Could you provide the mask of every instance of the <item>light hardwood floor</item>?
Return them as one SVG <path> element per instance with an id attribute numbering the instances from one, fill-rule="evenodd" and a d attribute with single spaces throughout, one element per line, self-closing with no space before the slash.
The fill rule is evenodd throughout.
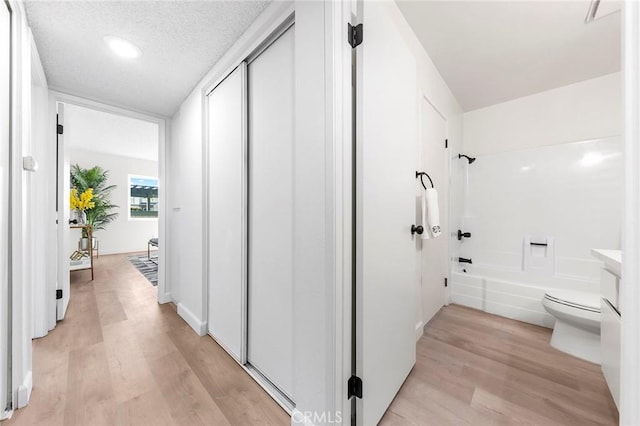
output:
<path id="1" fill-rule="evenodd" d="M 88 426 L 111 425 L 290 425 L 290 418 L 210 337 L 198 337 L 176 313 L 173 304 L 157 305 L 155 290 L 124 256 L 100 256 L 96 263 L 95 281 L 91 282 L 89 272 L 72 273 L 72 298 L 66 318 L 47 337 L 34 341 L 34 388 L 30 405 L 16 412 L 6 425 L 77 425 Z M 382 425 L 488 425 L 501 424 L 564 425 L 617 424 L 617 412 L 598 366 L 578 360 L 549 347 L 550 330 L 453 305 L 445 308 L 428 324 L 418 346 L 417 364 L 382 420 Z"/>
<path id="2" fill-rule="evenodd" d="M 290 417 L 209 337 L 198 337 L 176 313 L 174 304 L 157 305 L 156 290 L 122 255 L 102 256 L 96 260 L 95 280 L 91 283 L 89 271 L 71 273 L 71 300 L 66 318 L 46 337 L 34 341 L 34 386 L 30 405 L 16 412 L 6 425 L 79 425 L 86 426 L 109 425 L 220 425 L 233 424 L 290 425 Z"/>
<path id="3" fill-rule="evenodd" d="M 451 305 L 443 308 L 425 328 L 425 333 L 418 343 L 417 363 L 382 420 L 382 425 L 464 425 L 525 424 L 546 426 L 551 425 L 614 425 L 618 423 L 618 414 L 599 366 L 575 358 L 549 347 L 551 330 L 496 316 L 460 306 Z"/>

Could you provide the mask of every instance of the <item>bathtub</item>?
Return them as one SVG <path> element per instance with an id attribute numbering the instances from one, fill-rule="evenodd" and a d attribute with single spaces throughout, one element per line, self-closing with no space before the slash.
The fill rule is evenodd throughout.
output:
<path id="1" fill-rule="evenodd" d="M 597 278 L 584 277 L 565 275 L 556 275 L 549 277 L 532 276 L 517 270 L 475 264 L 457 268 L 451 273 L 450 286 L 450 302 L 509 318 L 545 327 L 552 328 L 554 324 L 554 318 L 545 311 L 542 305 L 542 300 L 546 291 L 550 289 L 562 289 L 595 292 L 599 292 L 599 282 Z"/>

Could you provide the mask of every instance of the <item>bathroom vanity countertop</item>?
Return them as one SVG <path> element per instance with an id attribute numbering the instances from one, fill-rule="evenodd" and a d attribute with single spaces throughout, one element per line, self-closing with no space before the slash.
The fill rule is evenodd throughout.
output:
<path id="1" fill-rule="evenodd" d="M 597 249 L 592 249 L 591 252 L 594 257 L 604 262 L 607 269 L 608 269 L 619 277 L 621 276 L 622 256 L 622 252 L 619 250 Z"/>

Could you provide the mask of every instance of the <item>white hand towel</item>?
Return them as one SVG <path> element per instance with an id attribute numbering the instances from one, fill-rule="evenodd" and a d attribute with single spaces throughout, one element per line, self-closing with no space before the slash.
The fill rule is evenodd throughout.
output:
<path id="1" fill-rule="evenodd" d="M 438 237 L 442 232 L 440 226 L 438 196 L 437 190 L 433 188 L 429 188 L 424 191 L 422 199 L 422 220 L 424 231 L 421 238 L 424 240 Z"/>

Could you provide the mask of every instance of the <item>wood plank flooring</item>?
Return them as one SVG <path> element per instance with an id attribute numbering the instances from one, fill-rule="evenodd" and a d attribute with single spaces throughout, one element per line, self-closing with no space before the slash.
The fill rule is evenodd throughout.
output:
<path id="1" fill-rule="evenodd" d="M 154 425 L 290 425 L 290 418 L 210 337 L 197 337 L 175 311 L 175 306 L 156 304 L 156 291 L 122 254 L 97 258 L 95 281 L 91 282 L 89 272 L 72 273 L 72 297 L 67 316 L 47 337 L 34 341 L 34 388 L 30 405 L 16 412 L 6 425 Z M 382 420 L 382 425 L 612 425 L 617 424 L 617 412 L 598 366 L 573 358 L 549 347 L 550 330 L 453 305 L 444 308 L 427 326 L 418 346 L 416 365 Z"/>
<path id="2" fill-rule="evenodd" d="M 575 358 L 549 347 L 551 330 L 454 305 L 443 308 L 427 326 L 417 348 L 417 363 L 382 420 L 381 425 L 492 425 L 496 424 L 553 425 L 618 425 L 618 414 L 599 366 Z"/>
<path id="3" fill-rule="evenodd" d="M 16 411 L 6 425 L 78 425 L 87 426 L 110 425 L 227 425 L 231 424 L 290 425 L 290 418 L 235 361 L 209 337 L 198 337 L 177 314 L 173 304 L 157 305 L 156 290 L 130 263 L 123 254 L 96 258 L 95 280 L 90 282 L 90 271 L 79 271 L 71 274 L 71 300 L 66 317 L 48 336 L 34 341 L 34 387 L 30 403 L 26 408 Z"/>

